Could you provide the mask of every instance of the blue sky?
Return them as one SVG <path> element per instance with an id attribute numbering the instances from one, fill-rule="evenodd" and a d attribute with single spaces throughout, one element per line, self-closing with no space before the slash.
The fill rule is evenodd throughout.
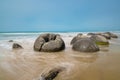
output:
<path id="1" fill-rule="evenodd" d="M 120 30 L 120 0 L 0 0 L 0 32 L 15 31 L 101 31 L 105 30 L 109 31 L 114 30 Z"/>

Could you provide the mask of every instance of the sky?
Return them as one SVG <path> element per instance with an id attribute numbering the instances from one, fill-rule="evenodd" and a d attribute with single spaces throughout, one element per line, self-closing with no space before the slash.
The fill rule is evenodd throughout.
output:
<path id="1" fill-rule="evenodd" d="M 0 0 L 0 32 L 17 31 L 105 31 L 120 30 L 120 0 Z"/>

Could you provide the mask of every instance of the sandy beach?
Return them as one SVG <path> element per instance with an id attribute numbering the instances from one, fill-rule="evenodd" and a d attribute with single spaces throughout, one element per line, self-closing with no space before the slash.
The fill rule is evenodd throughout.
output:
<path id="1" fill-rule="evenodd" d="M 64 41 L 66 46 L 65 50 L 58 52 L 37 52 L 33 50 L 33 47 L 35 39 L 38 37 L 38 34 L 28 34 L 32 36 L 30 36 L 22 34 L 19 34 L 19 36 L 16 35 L 16 36 L 12 34 L 7 36 L 7 34 L 1 37 L 0 44 L 0 80 L 39 80 L 42 73 L 46 72 L 56 67 L 65 67 L 66 69 L 60 73 L 59 74 L 54 80 L 119 80 L 120 78 L 120 49 L 120 33 L 117 33 L 118 37 L 117 39 L 113 39 L 109 40 L 110 44 L 109 46 L 98 46 L 100 47 L 100 51 L 92 53 L 87 53 L 79 52 L 72 50 L 72 45 L 71 47 L 70 42 L 75 35 L 77 35 L 77 33 L 60 33 L 61 36 Z M 12 48 L 12 44 L 15 42 L 16 42 L 22 45 L 24 49 L 17 50 L 13 50 Z M 12 42 L 7 42 L 12 39 L 14 41 Z"/>

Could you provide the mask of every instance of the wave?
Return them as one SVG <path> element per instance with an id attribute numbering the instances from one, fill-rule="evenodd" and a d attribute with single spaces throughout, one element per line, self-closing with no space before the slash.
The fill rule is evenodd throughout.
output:
<path id="1" fill-rule="evenodd" d="M 23 32 L 25 33 L 21 32 L 23 33 L 0 33 L 0 40 L 5 40 L 16 39 L 29 38 L 35 38 L 41 34 L 46 33 L 54 33 L 59 34 L 63 37 L 73 37 L 77 35 L 79 33 L 81 33 L 86 34 L 90 32 L 35 32 L 37 33 L 33 32 L 27 33 L 29 32 Z M 117 36 L 120 36 L 120 31 L 109 31 L 112 32 L 119 35 Z M 94 33 L 94 32 L 93 31 L 93 33 Z"/>

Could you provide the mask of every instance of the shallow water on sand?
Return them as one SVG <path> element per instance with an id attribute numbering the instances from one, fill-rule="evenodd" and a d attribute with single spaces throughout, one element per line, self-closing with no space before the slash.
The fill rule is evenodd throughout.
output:
<path id="1" fill-rule="evenodd" d="M 85 53 L 73 51 L 71 48 L 70 42 L 73 37 L 63 37 L 64 40 L 66 45 L 66 49 L 60 52 L 54 52 L 49 53 L 45 52 L 36 52 L 33 50 L 33 46 L 34 42 L 35 39 L 31 40 L 28 39 L 24 40 L 16 40 L 17 43 L 21 44 L 24 48 L 25 49 L 17 50 L 12 50 L 11 45 L 12 47 L 13 42 L 3 41 L 1 41 L 0 52 L 0 80 L 37 80 L 39 79 L 41 74 L 50 70 L 56 67 L 62 67 L 66 68 L 60 73 L 58 75 L 54 80 L 120 80 L 120 44 L 116 44 L 119 43 L 120 43 L 120 38 L 116 39 L 112 39 L 109 46 L 100 46 L 100 50 L 101 49 L 99 52 L 91 53 Z M 3 46 L 6 45 L 6 47 Z"/>

